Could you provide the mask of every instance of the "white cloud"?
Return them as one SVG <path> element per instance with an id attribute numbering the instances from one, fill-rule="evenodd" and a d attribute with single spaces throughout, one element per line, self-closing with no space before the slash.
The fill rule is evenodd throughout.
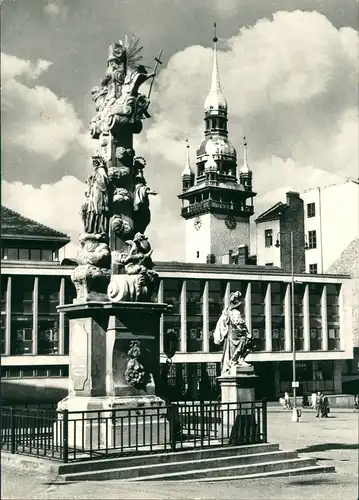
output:
<path id="1" fill-rule="evenodd" d="M 78 235 L 83 229 L 81 225 L 80 209 L 84 199 L 84 193 L 85 187 L 84 183 L 72 176 L 65 176 L 60 181 L 53 184 L 44 184 L 37 188 L 31 185 L 18 182 L 10 183 L 6 181 L 2 181 L 2 204 L 34 220 L 42 223 L 67 234 L 71 237 L 72 241 L 66 248 L 66 257 L 75 257 L 77 249 Z"/>
<path id="2" fill-rule="evenodd" d="M 65 16 L 66 14 L 66 8 L 61 0 L 47 0 L 47 2 L 44 7 L 44 12 L 50 16 L 50 17 L 57 18 L 60 16 Z"/>
<path id="3" fill-rule="evenodd" d="M 254 180 L 256 215 L 272 204 L 285 199 L 285 193 L 288 189 L 299 191 L 315 186 L 338 182 L 342 177 L 357 177 L 358 159 L 358 112 L 357 108 L 358 54 L 358 34 L 351 28 L 336 29 L 324 16 L 316 12 L 277 12 L 272 19 L 262 19 L 253 26 L 242 29 L 239 34 L 220 46 L 219 57 L 222 87 L 229 106 L 229 135 L 238 152 L 238 163 L 242 162 L 241 137 L 246 134 L 249 144 L 249 160 Z M 161 194 L 152 201 L 153 215 L 149 234 L 155 250 L 154 259 L 179 259 L 184 256 L 183 223 L 179 214 L 180 208 L 176 197 L 181 187 L 181 174 L 185 157 L 184 139 L 188 138 L 192 146 L 198 146 L 203 137 L 203 104 L 210 85 L 212 62 L 212 50 L 199 46 L 192 46 L 172 56 L 156 80 L 150 112 L 153 116 L 135 142 L 137 154 L 145 155 L 148 161 L 147 176 L 150 185 Z M 54 160 L 64 154 L 80 136 L 86 144 L 82 125 L 70 103 L 42 87 L 30 88 L 16 80 L 16 76 L 30 76 L 48 68 L 44 63 L 33 64 L 26 61 L 12 60 L 7 70 L 12 86 L 4 95 L 6 102 L 17 106 L 16 100 L 23 111 L 12 124 L 12 140 L 18 140 L 38 153 L 47 154 Z M 67 198 L 67 215 L 62 221 L 70 227 L 80 227 L 77 198 L 75 207 L 70 194 L 60 194 L 67 189 L 66 177 L 52 187 L 42 186 L 40 192 L 25 186 L 17 186 L 18 205 L 22 205 L 21 192 L 24 188 L 28 200 L 42 193 L 53 193 L 43 198 L 44 206 L 50 208 L 55 196 Z M 195 147 L 192 147 L 192 164 L 195 163 Z M 57 220 L 57 211 L 48 221 Z M 76 195 L 83 200 L 82 189 Z M 45 210 L 38 209 L 39 218 Z"/>
<path id="4" fill-rule="evenodd" d="M 52 63 L 41 59 L 34 63 L 30 61 L 23 60 L 9 54 L 2 54 L 2 92 L 5 103 L 3 110 L 3 132 L 4 147 L 11 144 L 32 152 L 49 156 L 53 160 L 57 160 L 66 154 L 71 147 L 78 146 L 90 150 L 91 144 L 89 135 L 75 111 L 72 104 L 63 98 L 59 97 L 46 87 L 38 85 L 31 87 L 18 80 L 19 76 L 28 79 L 36 79 L 44 72 L 48 70 Z"/>

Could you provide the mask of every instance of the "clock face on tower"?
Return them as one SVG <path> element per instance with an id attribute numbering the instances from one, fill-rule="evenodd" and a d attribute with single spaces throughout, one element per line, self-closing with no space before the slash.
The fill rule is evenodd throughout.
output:
<path id="1" fill-rule="evenodd" d="M 199 230 L 201 228 L 202 222 L 200 218 L 198 217 L 197 216 L 194 220 L 194 226 L 196 230 Z"/>
<path id="2" fill-rule="evenodd" d="M 225 220 L 225 224 L 228 229 L 233 230 L 236 228 L 237 224 L 237 222 L 234 216 L 229 216 L 231 215 L 227 216 Z"/>

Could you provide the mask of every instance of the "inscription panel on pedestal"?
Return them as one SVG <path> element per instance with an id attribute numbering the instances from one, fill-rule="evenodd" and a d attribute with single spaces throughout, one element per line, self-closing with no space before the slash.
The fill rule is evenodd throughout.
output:
<path id="1" fill-rule="evenodd" d="M 72 381 L 74 390 L 79 391 L 84 390 L 84 385 L 88 378 L 88 333 L 85 328 L 84 324 L 76 320 L 72 326 L 70 348 L 70 365 L 69 369 L 71 382 Z"/>

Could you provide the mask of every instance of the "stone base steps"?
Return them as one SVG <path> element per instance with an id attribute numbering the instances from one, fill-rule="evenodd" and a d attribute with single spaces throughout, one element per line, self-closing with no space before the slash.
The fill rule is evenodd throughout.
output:
<path id="1" fill-rule="evenodd" d="M 93 460 L 59 465 L 59 480 L 66 481 L 96 481 L 114 479 L 125 481 L 172 481 L 176 480 L 193 481 L 214 481 L 284 475 L 310 474 L 328 472 L 334 472 L 334 467 L 317 466 L 315 458 L 299 458 L 296 450 L 281 451 L 278 444 L 258 444 L 242 446 L 227 446 L 215 448 L 199 449 L 169 453 L 161 453 L 121 457 L 109 459 Z"/>

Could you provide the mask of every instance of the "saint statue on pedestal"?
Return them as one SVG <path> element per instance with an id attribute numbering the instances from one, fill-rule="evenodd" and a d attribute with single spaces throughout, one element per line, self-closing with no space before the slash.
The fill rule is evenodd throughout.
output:
<path id="1" fill-rule="evenodd" d="M 214 343 L 218 345 L 224 343 L 223 348 L 222 367 L 221 371 L 223 375 L 231 373 L 233 367 L 245 364 L 244 359 L 252 350 L 252 335 L 249 331 L 246 325 L 245 320 L 240 311 L 241 301 L 241 293 L 238 291 L 230 293 L 229 303 L 228 307 L 224 309 L 217 323 L 214 334 Z"/>

